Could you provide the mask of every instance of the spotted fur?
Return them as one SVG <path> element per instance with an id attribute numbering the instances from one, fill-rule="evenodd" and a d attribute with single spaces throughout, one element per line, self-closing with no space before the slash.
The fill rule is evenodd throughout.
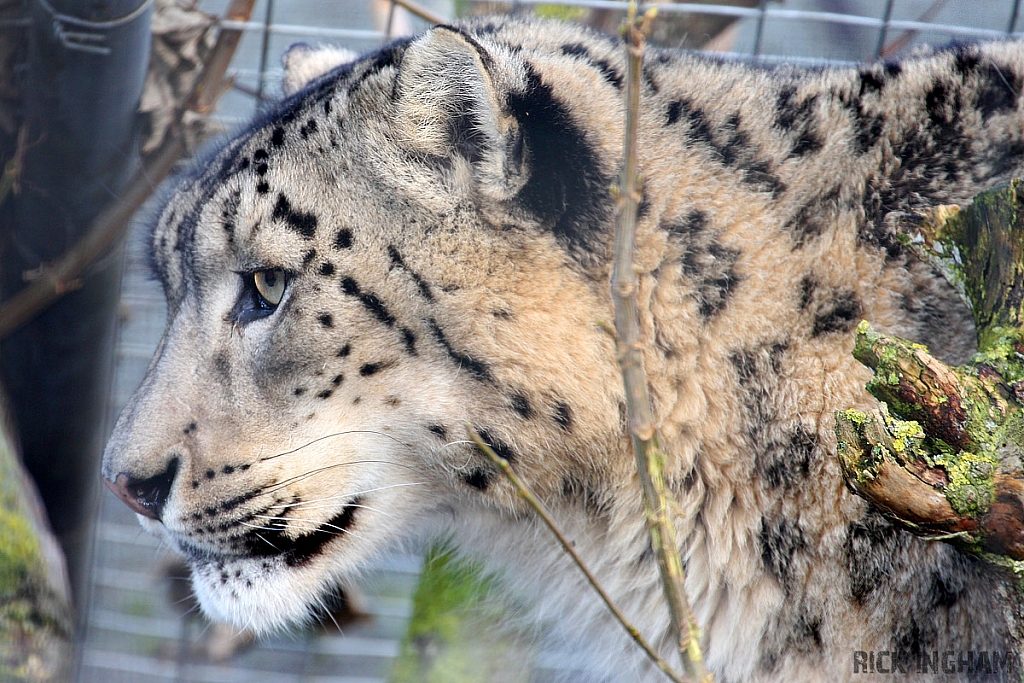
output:
<path id="1" fill-rule="evenodd" d="M 147 377 L 119 420 L 106 454 L 103 474 L 154 530 L 187 557 L 206 613 L 265 631 L 306 618 L 335 586 L 379 551 L 410 535 L 450 534 L 465 551 L 478 553 L 537 605 L 537 617 L 562 623 L 596 680 L 658 680 L 504 479 L 464 437 L 470 424 L 553 509 L 581 553 L 648 637 L 670 655 L 672 639 L 642 521 L 613 342 L 600 325 L 611 317 L 608 285 L 613 203 L 609 187 L 622 160 L 624 49 L 618 41 L 564 25 L 496 19 L 431 30 L 320 75 L 198 165 L 170 199 L 152 233 L 153 262 L 169 299 L 169 327 Z M 689 592 L 716 681 L 815 681 L 853 678 L 853 651 L 1013 650 L 1020 600 L 1006 576 L 944 544 L 919 540 L 895 528 L 844 489 L 834 460 L 833 409 L 872 406 L 863 386 L 870 373 L 851 358 L 852 329 L 862 317 L 888 332 L 929 342 L 938 354 L 961 359 L 974 343 L 969 315 L 946 284 L 904 250 L 894 231 L 895 217 L 937 204 L 959 202 L 1022 171 L 1024 44 L 998 43 L 919 55 L 901 63 L 828 70 L 766 69 L 650 49 L 647 56 L 640 119 L 640 165 L 645 182 L 636 258 L 647 373 L 681 513 L 677 521 Z M 253 276 L 271 268 L 288 276 L 282 301 L 268 308 L 252 287 Z"/>

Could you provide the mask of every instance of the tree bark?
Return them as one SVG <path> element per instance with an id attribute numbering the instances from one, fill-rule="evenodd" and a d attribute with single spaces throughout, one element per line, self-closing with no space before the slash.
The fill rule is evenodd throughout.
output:
<path id="1" fill-rule="evenodd" d="M 47 524 L 43 508 L 33 484 L 22 466 L 6 415 L 0 415 L 0 680 L 15 683 L 60 683 L 71 680 L 74 620 L 67 573 L 60 546 Z"/>
<path id="2" fill-rule="evenodd" d="M 836 412 L 838 455 L 848 487 L 909 530 L 920 535 L 946 540 L 969 552 L 1020 572 L 1024 565 L 1024 326 L 1024 180 L 978 195 L 969 207 L 940 207 L 919 221 L 908 221 L 902 236 L 908 245 L 936 265 L 961 292 L 973 312 L 980 351 L 964 366 L 950 367 L 929 354 L 925 346 L 901 339 L 879 335 L 865 322 L 859 326 L 853 356 L 875 372 L 866 389 L 881 401 L 879 408 L 868 413 L 850 410 Z"/>

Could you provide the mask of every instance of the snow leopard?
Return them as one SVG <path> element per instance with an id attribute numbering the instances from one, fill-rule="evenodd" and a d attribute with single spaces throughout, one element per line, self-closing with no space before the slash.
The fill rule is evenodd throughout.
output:
<path id="1" fill-rule="evenodd" d="M 626 59 L 624 41 L 571 25 L 519 18 L 480 18 L 434 28 L 357 58 L 294 59 L 293 92 L 194 164 L 169 196 L 149 236 L 152 264 L 168 300 L 168 323 L 147 375 L 118 420 L 104 457 L 103 478 L 147 527 L 188 560 L 197 597 L 207 615 L 267 633 L 315 615 L 337 583 L 407 539 L 443 537 L 499 574 L 537 620 L 562 630 L 595 681 L 657 681 L 662 675 L 630 642 L 514 488 L 466 436 L 474 429 L 540 498 L 628 618 L 669 659 L 675 643 L 644 518 L 615 348 L 609 287 L 617 174 L 623 161 Z M 969 357 L 977 342 L 970 313 L 950 285 L 910 251 L 896 229 L 901 218 L 939 205 L 958 204 L 1021 173 L 1024 162 L 1024 43 L 1009 40 L 916 53 L 903 60 L 824 69 L 752 64 L 647 47 L 641 69 L 638 146 L 641 180 L 635 268 L 644 361 L 675 505 L 676 533 L 706 664 L 718 682 L 935 679 L 932 654 L 992 652 L 993 672 L 938 668 L 941 680 L 1019 680 L 1020 588 L 1015 578 L 946 544 L 914 537 L 846 490 L 835 457 L 833 410 L 876 405 L 863 388 L 871 373 L 851 357 L 855 327 L 864 319 L 884 332 L 920 341 L 951 362 Z"/>

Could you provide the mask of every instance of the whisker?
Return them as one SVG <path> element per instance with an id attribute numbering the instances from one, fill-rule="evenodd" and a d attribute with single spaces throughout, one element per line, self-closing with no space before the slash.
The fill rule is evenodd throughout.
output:
<path id="1" fill-rule="evenodd" d="M 333 535 L 340 535 L 341 533 L 348 534 L 354 533 L 351 530 L 334 525 L 325 523 L 320 526 L 336 530 L 337 533 Z"/>
<path id="2" fill-rule="evenodd" d="M 303 526 L 295 525 L 299 530 L 312 532 L 323 531 L 331 529 L 335 530 L 334 536 L 343 533 L 352 533 L 351 530 L 345 529 L 333 524 L 325 523 L 318 523 L 314 520 L 298 519 L 288 519 L 289 522 L 304 522 L 313 526 Z M 246 523 L 245 525 L 254 528 L 275 531 L 282 531 L 279 529 L 274 529 L 270 527 L 262 527 L 255 525 Z"/>
<path id="3" fill-rule="evenodd" d="M 342 629 L 341 626 L 335 618 L 333 613 L 328 604 L 323 597 L 318 595 L 317 597 L 318 601 L 321 605 L 322 613 L 325 613 L 332 622 L 337 630 L 341 633 Z"/>
<path id="4" fill-rule="evenodd" d="M 257 462 L 262 462 L 287 455 L 293 454 L 307 447 L 327 439 L 354 434 L 371 434 L 388 438 L 403 446 L 407 445 L 397 438 L 391 435 L 373 430 L 345 430 L 347 431 L 338 432 L 322 436 L 293 449 L 269 456 L 259 458 Z"/>
<path id="5" fill-rule="evenodd" d="M 199 639 L 204 639 L 209 631 L 213 626 L 214 622 L 208 619 L 201 620 L 202 627 L 198 635 Z M 198 597 L 196 597 L 197 607 L 198 610 Z"/>
<path id="6" fill-rule="evenodd" d="M 411 466 L 384 460 L 356 460 L 340 463 L 335 463 L 319 468 L 279 481 L 260 491 L 261 494 L 266 494 L 273 493 L 283 487 L 303 480 L 320 473 L 339 467 L 362 464 L 383 464 L 404 467 L 408 469 L 415 469 Z"/>
<path id="7" fill-rule="evenodd" d="M 261 493 L 266 494 L 273 493 L 283 487 L 306 479 L 317 474 L 336 468 L 349 465 L 375 463 L 382 464 L 387 464 L 387 461 L 373 460 L 361 460 L 342 463 L 335 463 L 299 474 L 274 483 L 263 489 Z"/>
<path id="8" fill-rule="evenodd" d="M 262 489 L 261 494 L 270 494 L 275 492 L 286 486 L 303 480 L 315 475 L 335 468 L 344 466 L 349 463 L 336 463 L 299 474 L 274 483 Z M 366 461 L 358 461 L 361 462 L 368 462 Z"/>
<path id="9" fill-rule="evenodd" d="M 264 542 L 274 550 L 279 553 L 281 552 L 277 547 L 261 535 L 257 533 L 254 535 L 260 540 Z"/>
<path id="10" fill-rule="evenodd" d="M 394 488 L 401 487 L 424 485 L 426 482 L 411 482 L 407 483 L 401 483 L 367 489 L 359 491 L 307 500 L 295 504 L 289 503 L 283 503 L 279 505 L 270 505 L 267 510 L 281 509 L 300 510 L 318 509 L 332 506 L 313 506 L 313 504 L 323 502 L 360 496 L 370 493 L 382 491 Z"/>
<path id="11" fill-rule="evenodd" d="M 306 531 L 316 531 L 319 527 L 318 523 L 313 520 L 306 520 L 299 518 L 292 519 L 280 517 L 257 516 L 261 519 L 265 519 L 270 521 L 297 522 L 307 522 L 313 526 L 305 526 L 295 525 L 296 529 Z M 255 529 L 267 531 L 276 533 L 280 533 L 284 531 L 286 527 L 276 527 L 265 525 L 256 524 L 249 522 L 241 522 L 240 525 Z"/>
<path id="12" fill-rule="evenodd" d="M 276 520 L 288 522 L 296 521 L 307 522 L 317 524 L 316 520 L 311 520 L 299 517 L 286 517 L 278 515 L 274 516 L 268 515 L 255 515 L 255 518 L 271 520 L 272 521 Z M 352 507 L 358 509 L 365 509 L 373 511 L 390 518 L 395 519 L 393 515 L 377 507 L 360 504 L 349 504 L 344 507 Z M 333 507 L 331 506 L 320 506 L 323 507 Z"/>
<path id="13" fill-rule="evenodd" d="M 442 445 L 442 449 L 458 445 L 467 445 L 465 444 L 475 445 L 473 441 L 469 440 L 458 440 L 456 441 L 448 442 Z"/>
<path id="14" fill-rule="evenodd" d="M 261 530 L 276 532 L 280 532 L 282 530 L 273 527 L 250 523 L 251 522 L 239 522 L 240 525 L 250 528 Z"/>
<path id="15" fill-rule="evenodd" d="M 394 515 L 384 511 L 377 507 L 360 504 L 350 504 L 349 507 L 353 507 L 359 509 L 364 509 L 372 511 L 385 516 L 392 519 L 395 519 Z"/>

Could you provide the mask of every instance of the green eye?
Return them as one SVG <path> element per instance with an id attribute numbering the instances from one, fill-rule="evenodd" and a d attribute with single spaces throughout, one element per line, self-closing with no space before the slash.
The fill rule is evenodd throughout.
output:
<path id="1" fill-rule="evenodd" d="M 257 292 L 267 305 L 271 307 L 277 306 L 281 301 L 285 292 L 286 282 L 286 276 L 282 269 L 276 268 L 272 269 L 264 270 L 253 273 L 254 284 Z"/>

